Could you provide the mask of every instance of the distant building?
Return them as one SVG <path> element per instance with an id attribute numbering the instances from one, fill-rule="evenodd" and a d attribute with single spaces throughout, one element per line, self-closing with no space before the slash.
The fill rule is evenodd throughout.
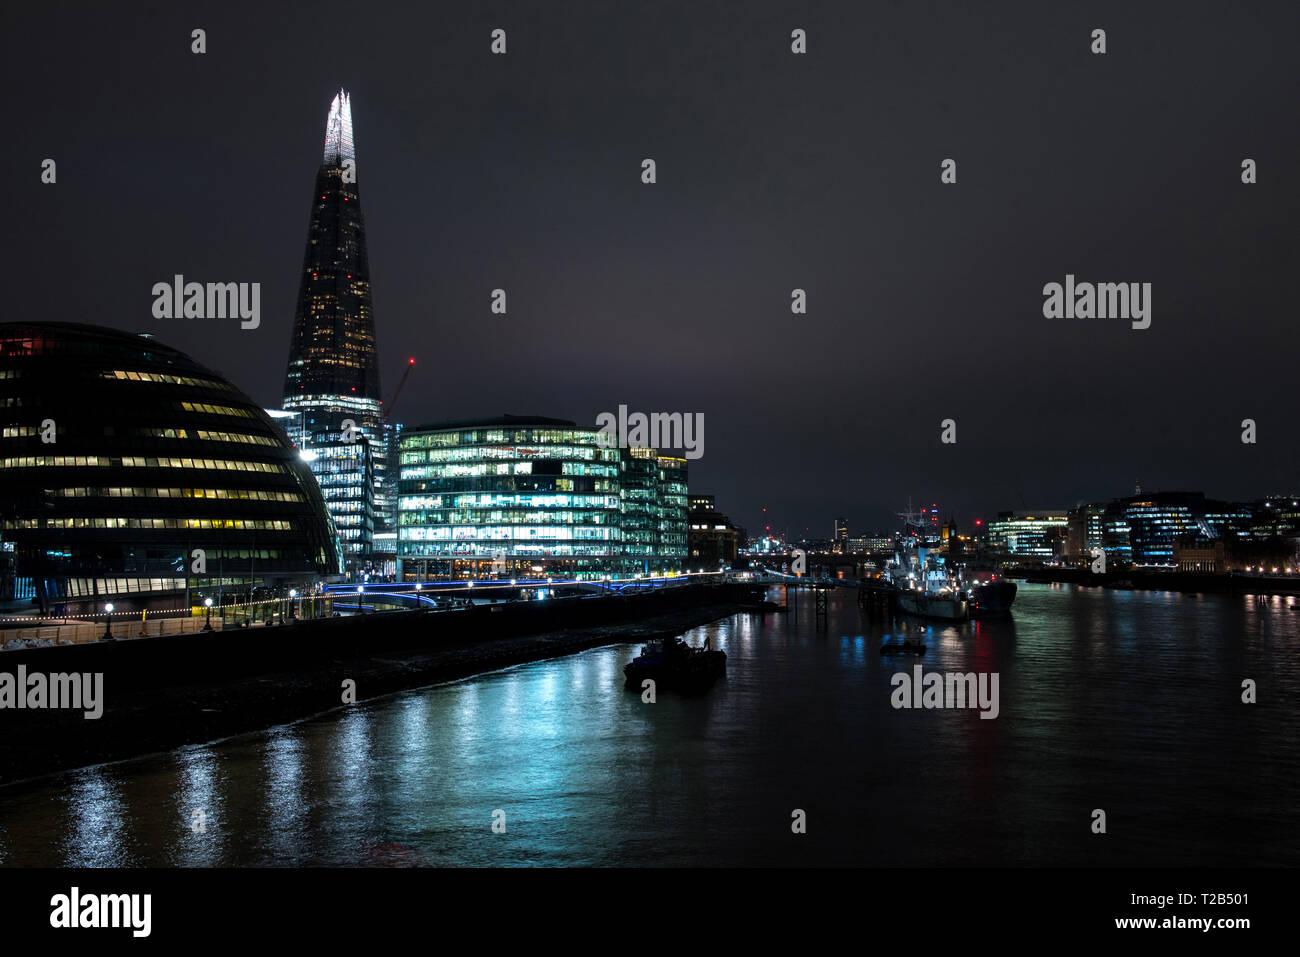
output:
<path id="1" fill-rule="evenodd" d="M 1294 495 L 1271 495 L 1252 504 L 1253 515 L 1250 527 L 1250 535 L 1255 538 L 1266 538 L 1275 537 L 1293 540 L 1300 536 L 1300 496 Z"/>
<path id="2" fill-rule="evenodd" d="M 967 548 L 967 539 L 960 535 L 956 521 L 954 516 L 950 515 L 948 519 L 942 524 L 940 539 L 942 548 L 951 556 L 956 557 L 964 554 Z"/>
<path id="3" fill-rule="evenodd" d="M 1265 532 L 1270 536 L 1278 525 L 1259 523 L 1257 506 L 1238 504 L 1211 499 L 1199 492 L 1171 491 L 1139 494 L 1115 499 L 1106 504 L 1095 503 L 1078 506 L 1070 510 L 1067 554 L 1076 561 L 1086 562 L 1100 550 L 1104 550 L 1108 564 L 1124 563 L 1152 567 L 1181 567 L 1183 563 L 1175 553 L 1175 546 L 1181 542 L 1180 554 L 1190 555 L 1193 550 L 1213 549 L 1213 541 L 1225 540 L 1227 561 L 1231 560 L 1237 539 Z M 1186 561 L 1204 563 L 1211 561 L 1202 554 Z"/>
<path id="4" fill-rule="evenodd" d="M 765 534 L 753 540 L 746 539 L 742 544 L 745 553 L 751 555 L 783 554 L 787 548 L 787 544 L 781 537 L 769 533 Z"/>
<path id="5" fill-rule="evenodd" d="M 894 536 L 880 533 L 875 533 L 865 537 L 865 546 L 864 551 L 869 552 L 892 552 L 895 548 L 896 544 L 896 540 Z"/>
<path id="6" fill-rule="evenodd" d="M 853 554 L 864 554 L 872 552 L 891 552 L 895 546 L 894 537 L 878 534 L 852 537 L 848 539 L 848 553 Z"/>
<path id="7" fill-rule="evenodd" d="M 1173 550 L 1173 562 L 1181 572 L 1220 574 L 1235 572 L 1294 574 L 1300 566 L 1294 542 L 1276 536 L 1265 539 L 1246 537 L 1220 537 L 1208 540 L 1202 536 L 1185 536 L 1175 542 Z"/>
<path id="8" fill-rule="evenodd" d="M 1105 528 L 1106 506 L 1099 504 L 1078 505 L 1067 512 L 1067 557 L 1081 561 L 1091 558 L 1096 551 L 1105 547 Z"/>
<path id="9" fill-rule="evenodd" d="M 1220 538 L 1209 541 L 1199 540 L 1191 535 L 1176 540 L 1173 547 L 1173 563 L 1179 571 L 1186 572 L 1214 574 L 1223 574 L 1228 571 L 1229 563 L 1226 541 Z"/>
<path id="10" fill-rule="evenodd" d="M 1067 510 L 1020 510 L 999 512 L 996 518 L 988 524 L 987 539 L 991 547 L 1012 557 L 1023 558 L 1050 559 L 1064 554 L 1068 519 Z"/>
<path id="11" fill-rule="evenodd" d="M 835 518 L 833 524 L 833 547 L 834 551 L 842 553 L 848 551 L 848 542 L 849 532 L 847 520 L 844 518 Z"/>
<path id="12" fill-rule="evenodd" d="M 692 507 L 688 515 L 689 535 L 689 556 L 688 566 L 703 568 L 707 570 L 734 563 L 737 555 L 744 543 L 743 532 L 714 507 L 714 495 L 691 495 Z"/>
<path id="13" fill-rule="evenodd" d="M 1174 543 L 1184 536 L 1198 537 L 1206 542 L 1226 536 L 1230 541 L 1249 529 L 1252 517 L 1251 507 L 1207 499 L 1201 492 L 1180 492 L 1174 491 L 1132 496 L 1114 501 L 1109 510 L 1113 526 L 1119 524 L 1116 520 L 1122 515 L 1123 523 L 1127 528 L 1130 559 L 1136 566 L 1175 566 Z"/>

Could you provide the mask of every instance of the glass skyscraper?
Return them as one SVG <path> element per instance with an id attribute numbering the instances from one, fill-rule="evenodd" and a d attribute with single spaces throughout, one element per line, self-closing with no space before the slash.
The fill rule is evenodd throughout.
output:
<path id="1" fill-rule="evenodd" d="M 370 555 L 374 533 L 393 524 L 389 479 L 389 435 L 383 415 L 364 221 L 358 191 L 350 99 L 342 90 L 333 99 L 328 116 L 322 163 L 317 173 L 284 388 L 284 410 L 301 414 L 288 423 L 319 481 L 351 564 Z"/>

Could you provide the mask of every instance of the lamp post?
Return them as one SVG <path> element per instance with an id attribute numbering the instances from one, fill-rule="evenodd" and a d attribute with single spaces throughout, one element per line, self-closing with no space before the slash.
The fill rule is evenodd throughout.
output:
<path id="1" fill-rule="evenodd" d="M 296 589 L 290 589 L 289 593 L 290 607 L 290 619 L 296 621 L 298 617 L 298 615 L 293 603 L 297 600 L 298 593 Z"/>
<path id="2" fill-rule="evenodd" d="M 206 632 L 210 632 L 213 630 L 211 626 L 211 610 L 213 603 L 213 599 L 210 597 L 206 597 L 204 601 L 206 612 L 205 626 L 202 630 Z"/>
<path id="3" fill-rule="evenodd" d="M 107 603 L 104 607 L 105 611 L 105 619 L 106 629 L 105 633 L 100 640 L 115 640 L 111 632 L 111 620 L 110 616 L 115 606 L 111 603 Z"/>
<path id="4" fill-rule="evenodd" d="M 357 586 L 358 604 L 357 606 L 358 614 L 364 614 L 364 610 L 362 602 L 362 598 L 364 591 L 363 586 Z"/>

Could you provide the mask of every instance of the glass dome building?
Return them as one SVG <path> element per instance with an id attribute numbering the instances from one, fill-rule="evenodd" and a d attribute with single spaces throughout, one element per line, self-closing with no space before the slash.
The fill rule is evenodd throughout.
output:
<path id="1" fill-rule="evenodd" d="M 288 437 L 254 401 L 219 375 L 155 339 L 95 326 L 60 323 L 0 323 L 0 600 L 13 605 L 30 597 L 45 612 L 69 614 L 96 609 L 107 599 L 123 610 L 185 606 L 207 595 L 302 586 L 341 573 L 342 551 L 316 480 Z"/>

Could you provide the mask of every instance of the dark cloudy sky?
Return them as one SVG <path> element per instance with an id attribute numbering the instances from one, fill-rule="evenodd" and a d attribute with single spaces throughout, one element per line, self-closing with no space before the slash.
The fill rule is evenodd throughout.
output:
<path id="1" fill-rule="evenodd" d="M 222 372 L 263 404 L 278 405 L 325 113 L 338 87 L 350 90 L 386 396 L 409 354 L 420 359 L 396 412 L 407 423 L 514 413 L 555 415 L 591 424 L 602 410 L 703 412 L 707 430 L 690 484 L 755 532 L 766 504 L 776 526 L 828 534 L 835 514 L 859 528 L 884 527 L 908 499 L 938 501 L 964 519 L 1006 508 L 1061 506 L 1129 493 L 1134 482 L 1237 498 L 1299 488 L 1296 404 L 1300 69 L 1294 52 L 1300 9 L 1295 3 L 685 3 L 165 3 L 27 4 L 3 13 L 10 314 L 149 331 Z M 261 282 L 263 323 L 255 332 L 221 321 L 152 319 L 150 287 L 178 272 L 193 280 Z M 1153 283 L 1153 325 L 1042 318 L 1042 286 L 1071 272 L 1081 280 Z M 957 419 L 958 445 L 940 445 L 940 419 Z M 507 29 L 508 55 L 489 55 L 492 28 Z M 489 313 L 492 288 L 508 290 L 508 316 Z M 790 291 L 807 289 L 809 314 L 791 315 Z M 1259 444 L 1242 445 L 1239 422 L 1257 419 Z M 207 29 L 207 55 L 189 53 L 192 28 Z M 940 161 L 957 159 L 958 184 L 940 184 Z M 794 27 L 808 31 L 808 55 L 789 52 Z M 58 184 L 40 184 L 40 161 L 57 160 Z M 1258 161 L 1258 185 L 1240 183 L 1243 158 Z M 642 158 L 657 160 L 658 184 L 640 183 Z M 1090 32 L 1107 30 L 1108 53 L 1090 53 Z"/>

